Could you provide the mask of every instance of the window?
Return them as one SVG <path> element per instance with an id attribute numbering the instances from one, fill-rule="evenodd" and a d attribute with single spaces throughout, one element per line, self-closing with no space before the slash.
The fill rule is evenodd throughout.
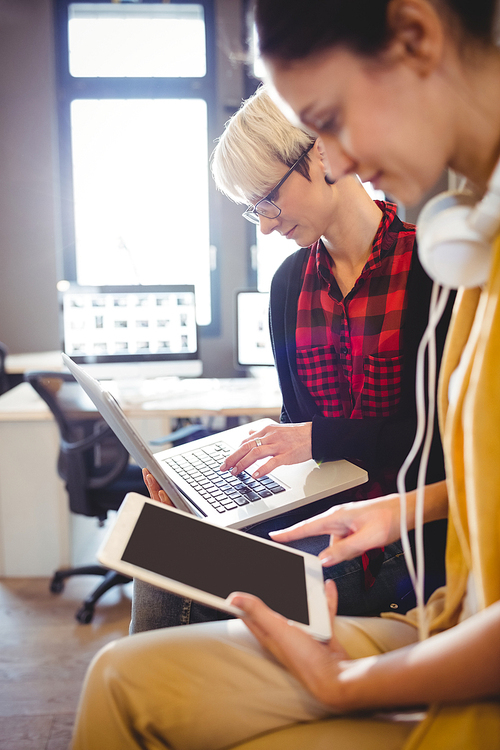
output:
<path id="1" fill-rule="evenodd" d="M 136 4 L 71 2 L 68 10 L 69 67 L 72 77 L 203 77 L 206 73 L 205 25 L 203 5 L 195 4 Z"/>
<path id="2" fill-rule="evenodd" d="M 212 128 L 214 91 L 212 2 L 139 3 L 121 2 L 72 2 L 57 0 L 58 56 L 64 261 L 64 278 L 82 285 L 195 284 L 198 323 L 213 328 L 217 316 L 211 291 L 215 272 L 215 253 L 211 245 L 209 196 L 212 188 L 209 172 L 209 155 L 215 135 Z"/>

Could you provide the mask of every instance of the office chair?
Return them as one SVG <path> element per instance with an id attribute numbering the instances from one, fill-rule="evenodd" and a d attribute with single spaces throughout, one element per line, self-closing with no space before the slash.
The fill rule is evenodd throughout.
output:
<path id="1" fill-rule="evenodd" d="M 212 429 L 212 421 L 210 418 L 208 426 L 203 425 L 199 419 L 183 418 L 176 419 L 176 426 L 173 431 L 166 435 L 156 439 L 150 440 L 150 444 L 154 446 L 162 446 L 168 443 L 175 447 L 205 437 L 216 434 L 219 430 Z"/>
<path id="2" fill-rule="evenodd" d="M 7 348 L 4 344 L 0 342 L 0 395 L 10 389 L 7 375 L 5 368 L 5 362 L 7 354 Z"/>
<path id="3" fill-rule="evenodd" d="M 28 382 L 48 405 L 57 423 L 60 434 L 60 449 L 57 466 L 58 474 L 66 483 L 70 509 L 74 513 L 97 518 L 99 525 L 103 525 L 109 510 L 117 510 L 128 491 L 147 495 L 140 467 L 129 464 L 129 454 L 108 426 L 96 412 L 89 399 L 70 373 L 33 371 L 25 373 L 24 379 Z M 113 586 L 130 582 L 131 578 L 117 573 L 97 564 L 56 571 L 50 584 L 50 592 L 59 593 L 63 590 L 65 578 L 75 575 L 103 575 L 103 580 L 85 600 L 76 614 L 76 619 L 84 625 L 91 622 L 97 600 Z"/>

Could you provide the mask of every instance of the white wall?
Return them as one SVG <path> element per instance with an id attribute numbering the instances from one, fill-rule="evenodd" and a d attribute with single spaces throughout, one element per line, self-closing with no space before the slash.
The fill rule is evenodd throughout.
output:
<path id="1" fill-rule="evenodd" d="M 55 216 L 55 99 L 51 9 L 51 0 L 3 0 L 0 6 L 0 340 L 4 341 L 11 352 L 51 350 L 58 347 L 57 299 L 55 294 L 56 272 L 56 255 L 58 232 Z"/>

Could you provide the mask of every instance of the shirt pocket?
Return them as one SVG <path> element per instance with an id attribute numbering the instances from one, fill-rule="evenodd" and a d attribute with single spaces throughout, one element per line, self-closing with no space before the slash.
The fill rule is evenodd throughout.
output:
<path id="1" fill-rule="evenodd" d="M 318 347 L 297 349 L 296 359 L 299 379 L 308 390 L 324 417 L 344 417 L 344 411 L 341 398 L 338 363 L 336 352 L 332 346 L 322 346 Z"/>
<path id="2" fill-rule="evenodd" d="M 390 358 L 378 357 L 369 355 L 364 357 L 364 383 L 361 400 L 363 417 L 390 417 L 396 413 L 400 402 L 401 392 L 401 384 L 403 365 L 403 356 Z"/>

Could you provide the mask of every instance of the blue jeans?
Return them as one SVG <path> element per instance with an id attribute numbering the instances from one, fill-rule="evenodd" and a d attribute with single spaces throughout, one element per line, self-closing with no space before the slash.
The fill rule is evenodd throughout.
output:
<path id="1" fill-rule="evenodd" d="M 364 572 L 360 557 L 323 570 L 325 579 L 331 578 L 335 580 L 339 594 L 339 614 L 348 615 L 376 615 L 383 611 L 393 611 L 403 614 L 415 605 L 415 599 L 400 543 L 397 542 L 386 547 L 384 551 L 384 561 L 372 587 L 367 590 L 364 583 Z M 231 616 L 223 612 L 175 595 L 136 579 L 134 583 L 134 591 L 130 632 L 135 633 L 160 628 L 192 623 L 226 619 Z M 289 545 L 316 555 L 328 545 L 328 536 L 319 536 L 293 543 Z"/>
<path id="2" fill-rule="evenodd" d="M 324 569 L 324 577 L 335 580 L 339 594 L 338 613 L 344 615 L 375 616 L 387 610 L 403 614 L 415 606 L 415 597 L 399 540 L 385 547 L 382 566 L 371 588 L 366 590 L 361 556 Z M 135 579 L 130 632 L 135 633 L 159 628 L 191 623 L 227 619 L 231 616 L 223 612 L 175 595 Z M 247 533 L 267 539 L 269 532 L 286 527 L 317 514 L 332 506 L 332 498 L 326 498 L 313 504 L 297 509 L 246 528 Z M 434 553 L 435 562 L 426 573 L 428 584 L 426 593 L 427 597 L 437 587 L 444 584 L 444 553 L 438 547 L 445 545 L 445 530 L 443 526 L 434 528 L 431 543 L 432 549 L 426 549 L 426 561 Z M 319 536 L 299 540 L 288 545 L 316 555 L 329 544 L 329 536 Z"/>

